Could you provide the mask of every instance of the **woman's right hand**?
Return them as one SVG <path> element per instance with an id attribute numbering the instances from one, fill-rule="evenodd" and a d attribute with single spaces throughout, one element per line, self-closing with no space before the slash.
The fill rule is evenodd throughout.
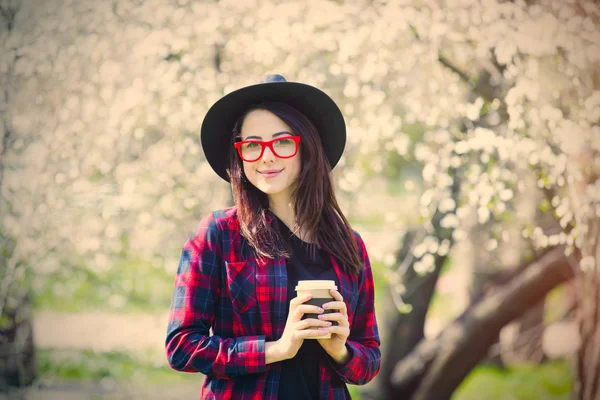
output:
<path id="1" fill-rule="evenodd" d="M 324 321 L 314 318 L 307 318 L 302 320 L 303 315 L 307 313 L 321 314 L 324 310 L 317 306 L 303 304 L 313 296 L 308 295 L 303 297 L 297 297 L 291 300 L 288 316 L 282 337 L 276 343 L 285 359 L 293 358 L 297 353 L 306 337 L 324 336 L 329 333 L 327 328 L 332 325 L 330 321 Z"/>

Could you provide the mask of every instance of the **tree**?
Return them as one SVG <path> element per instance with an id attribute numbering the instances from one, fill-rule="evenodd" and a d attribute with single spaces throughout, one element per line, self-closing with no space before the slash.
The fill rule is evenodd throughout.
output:
<path id="1" fill-rule="evenodd" d="M 419 40 L 426 40 L 442 66 L 449 69 L 480 96 L 464 109 L 466 117 L 475 123 L 466 133 L 443 130 L 434 125 L 426 135 L 426 143 L 420 151 L 425 164 L 423 175 L 429 185 L 421 203 L 432 206 L 421 213 L 426 221 L 445 202 L 455 204 L 448 188 L 453 182 L 446 170 L 460 166 L 466 171 L 460 192 L 464 195 L 454 214 L 449 216 L 446 225 L 454 227 L 454 238 L 461 237 L 464 224 L 473 207 L 481 225 L 492 219 L 505 221 L 515 190 L 524 190 L 524 171 L 531 169 L 539 188 L 552 195 L 543 197 L 542 207 L 550 210 L 560 224 L 561 231 L 549 233 L 527 221 L 523 226 L 523 234 L 530 239 L 536 249 L 555 248 L 539 254 L 521 268 L 494 294 L 486 296 L 470 307 L 434 341 L 421 341 L 410 354 L 398 361 L 389 377 L 388 396 L 411 396 L 418 399 L 448 398 L 466 374 L 485 353 L 500 328 L 541 300 L 547 291 L 574 275 L 580 284 L 580 319 L 582 340 L 577 367 L 576 398 L 588 399 L 597 398 L 600 369 L 596 348 L 600 336 L 597 329 L 598 295 L 597 225 L 600 215 L 597 211 L 600 198 L 597 189 L 598 165 L 590 160 L 599 160 L 600 142 L 599 119 L 598 64 L 593 52 L 597 51 L 599 6 L 591 2 L 558 3 L 542 2 L 471 3 L 469 8 L 459 6 L 442 8 L 441 3 L 426 2 L 420 7 L 403 7 L 404 14 L 409 14 L 414 31 Z M 487 80 L 469 78 L 478 67 L 490 72 Z M 526 301 L 522 296 L 530 289 L 529 278 L 537 290 Z M 464 55 L 470 47 L 478 55 L 472 58 Z M 474 328 L 481 340 L 475 340 L 470 328 Z M 490 251 L 494 249 L 496 239 L 492 235 Z M 415 262 L 430 256 L 421 253 Z M 436 273 L 435 264 L 428 262 L 432 272 Z M 390 2 L 386 7 L 393 10 L 397 7 Z M 536 32 L 546 32 L 544 36 L 536 36 Z M 463 352 L 470 340 L 469 352 Z"/>
<path id="2" fill-rule="evenodd" d="M 10 212 L 10 205 L 0 199 L 0 275 L 2 279 L 0 285 L 0 392 L 6 392 L 10 386 L 25 386 L 31 384 L 36 376 L 35 356 L 33 340 L 33 328 L 30 295 L 24 284 L 25 267 L 18 241 L 5 229 L 3 217 Z M 6 168 L 8 167 L 7 156 L 16 142 L 11 109 L 11 98 L 14 94 L 13 77 L 17 56 L 15 50 L 11 45 L 12 33 L 16 16 L 19 10 L 19 4 L 11 1 L 0 1 L 0 27 L 1 51 L 5 58 L 1 65 L 0 84 L 0 131 L 2 139 L 0 145 L 0 196 L 5 193 L 4 179 Z"/>

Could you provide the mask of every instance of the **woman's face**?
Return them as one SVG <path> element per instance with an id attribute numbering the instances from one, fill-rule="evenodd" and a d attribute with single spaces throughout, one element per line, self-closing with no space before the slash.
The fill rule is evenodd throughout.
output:
<path id="1" fill-rule="evenodd" d="M 280 158 L 274 155 L 270 148 L 265 147 L 262 157 L 254 162 L 247 162 L 242 160 L 244 172 L 250 183 L 269 196 L 290 196 L 296 185 L 301 168 L 300 149 L 292 158 Z M 245 117 L 241 129 L 241 136 L 242 140 L 252 139 L 266 141 L 281 137 L 292 136 L 292 129 L 278 117 L 267 110 L 258 109 L 252 111 Z"/>

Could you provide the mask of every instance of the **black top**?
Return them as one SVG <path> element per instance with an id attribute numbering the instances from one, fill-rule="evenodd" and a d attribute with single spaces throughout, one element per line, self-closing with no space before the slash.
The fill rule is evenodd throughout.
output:
<path id="1" fill-rule="evenodd" d="M 305 339 L 296 356 L 291 359 L 282 361 L 282 372 L 279 384 L 278 398 L 284 400 L 319 400 L 319 363 L 326 362 L 327 354 L 315 339 Z M 286 313 L 286 319 L 289 312 L 289 303 L 296 295 L 295 288 L 299 280 L 334 280 L 339 287 L 337 276 L 326 251 L 317 248 L 314 259 L 310 255 L 310 248 L 315 245 L 303 241 L 293 234 L 281 220 L 277 218 L 280 231 L 291 247 L 291 256 L 286 262 L 288 281 L 288 291 Z"/>

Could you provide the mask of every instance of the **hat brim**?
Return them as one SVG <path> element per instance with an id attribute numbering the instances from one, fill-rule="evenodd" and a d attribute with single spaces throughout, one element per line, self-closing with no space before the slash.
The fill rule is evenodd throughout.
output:
<path id="1" fill-rule="evenodd" d="M 287 104 L 302 112 L 315 126 L 320 136 L 324 151 L 332 169 L 339 161 L 344 151 L 346 140 L 346 129 L 343 116 L 337 104 L 324 92 L 312 86 L 296 82 L 270 82 L 248 86 L 234 91 L 219 99 L 208 111 L 203 121 L 201 129 L 201 142 L 207 162 L 219 176 L 229 182 L 229 177 L 227 172 L 232 132 L 235 121 L 252 105 L 265 101 L 275 101 Z"/>

